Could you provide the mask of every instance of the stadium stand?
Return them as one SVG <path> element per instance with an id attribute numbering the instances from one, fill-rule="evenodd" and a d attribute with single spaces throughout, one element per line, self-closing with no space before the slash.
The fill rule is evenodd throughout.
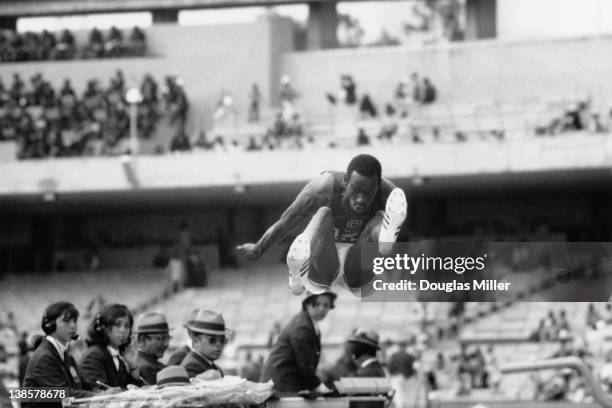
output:
<path id="1" fill-rule="evenodd" d="M 81 312 L 79 331 L 83 336 L 90 320 L 85 312 L 90 304 L 101 296 L 105 302 L 115 302 L 124 303 L 134 310 L 141 310 L 148 304 L 157 302 L 169 294 L 170 286 L 169 277 L 164 269 L 147 269 L 140 268 L 131 270 L 79 271 L 74 271 L 49 274 L 9 275 L 2 276 L 0 291 L 0 306 L 3 311 L 19 311 L 20 316 L 19 325 L 19 330 L 34 333 L 40 332 L 40 319 L 41 313 L 48 304 L 59 299 L 69 299 Z M 89 311 L 95 313 L 98 309 Z"/>

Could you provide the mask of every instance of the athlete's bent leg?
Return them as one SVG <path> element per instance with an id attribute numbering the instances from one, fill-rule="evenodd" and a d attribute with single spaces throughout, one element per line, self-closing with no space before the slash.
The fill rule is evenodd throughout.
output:
<path id="1" fill-rule="evenodd" d="M 299 295 L 306 289 L 313 293 L 322 293 L 331 285 L 338 273 L 338 257 L 334 241 L 334 221 L 330 207 L 321 207 L 312 218 L 302 234 L 296 237 L 287 255 L 287 263 L 290 275 L 290 286 L 294 295 Z"/>
<path id="2" fill-rule="evenodd" d="M 379 239 L 379 235 L 384 215 L 384 211 L 378 211 L 368 222 L 359 237 L 357 242 L 350 248 L 346 257 L 344 265 L 344 280 L 351 291 L 355 294 L 359 294 L 359 289 L 363 287 L 373 280 L 374 276 L 373 271 L 369 268 L 362 268 L 362 251 L 364 246 L 368 243 L 377 243 Z"/>

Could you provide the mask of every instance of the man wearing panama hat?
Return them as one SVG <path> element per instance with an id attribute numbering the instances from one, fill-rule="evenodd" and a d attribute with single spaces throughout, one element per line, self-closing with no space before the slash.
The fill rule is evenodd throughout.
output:
<path id="1" fill-rule="evenodd" d="M 163 313 L 154 312 L 141 314 L 137 319 L 134 332 L 137 334 L 137 354 L 134 366 L 138 368 L 139 373 L 141 377 L 147 384 L 152 385 L 156 383 L 156 374 L 166 366 L 158 360 L 163 357 L 166 348 L 168 348 L 170 337 L 169 333 L 170 329 Z"/>
<path id="2" fill-rule="evenodd" d="M 170 365 L 158 372 L 156 377 L 157 381 L 157 388 L 162 388 L 170 386 L 181 386 L 190 385 L 190 380 L 188 375 L 186 371 L 183 367 L 175 365 Z"/>
<path id="3" fill-rule="evenodd" d="M 376 357 L 377 350 L 380 350 L 379 341 L 379 337 L 377 333 L 371 330 L 358 330 L 347 340 L 349 351 L 354 361 L 358 368 L 354 375 L 357 377 L 385 377 L 386 375 L 380 363 Z"/>
<path id="4" fill-rule="evenodd" d="M 183 360 L 187 354 L 191 351 L 193 342 L 190 336 L 187 340 L 187 344 L 184 345 L 172 353 L 168 360 L 167 364 L 168 366 L 175 365 L 180 365 Z M 190 321 L 194 320 L 199 312 L 199 309 L 195 309 L 190 312 L 188 317 L 187 322 L 184 326 L 187 330 L 187 325 Z"/>
<path id="5" fill-rule="evenodd" d="M 207 310 L 200 310 L 194 320 L 189 321 L 187 324 L 188 333 L 192 340 L 193 344 L 192 350 L 186 355 L 181 364 L 186 370 L 190 378 L 207 371 L 211 371 L 211 378 L 215 377 L 220 378 L 224 375 L 222 369 L 215 365 L 214 361 L 220 358 L 224 348 L 228 341 L 228 331 L 225 326 L 225 322 L 221 314 Z"/>
<path id="6" fill-rule="evenodd" d="M 282 396 L 296 394 L 300 391 L 307 390 L 314 390 L 318 392 L 325 393 L 330 391 L 316 375 L 316 371 L 321 351 L 320 332 L 318 328 L 318 322 L 322 321 L 333 307 L 337 294 L 328 291 L 317 295 L 308 292 L 302 303 L 302 311 L 293 317 L 282 330 L 271 351 L 264 365 L 261 380 L 265 382 L 271 379 L 274 384 L 274 389 L 277 395 Z"/>

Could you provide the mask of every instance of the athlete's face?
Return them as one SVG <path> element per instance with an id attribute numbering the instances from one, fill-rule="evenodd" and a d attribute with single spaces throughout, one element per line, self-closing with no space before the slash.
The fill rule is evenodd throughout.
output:
<path id="1" fill-rule="evenodd" d="M 367 177 L 362 175 L 353 170 L 348 180 L 345 177 L 345 189 L 343 197 L 343 201 L 356 213 L 361 213 L 365 211 L 371 203 L 375 197 L 378 189 L 377 176 Z"/>
<path id="2" fill-rule="evenodd" d="M 312 320 L 317 322 L 323 320 L 326 316 L 331 308 L 331 301 L 328 295 L 321 295 L 323 296 L 318 296 L 307 305 L 306 308 L 307 312 L 312 319 Z"/>

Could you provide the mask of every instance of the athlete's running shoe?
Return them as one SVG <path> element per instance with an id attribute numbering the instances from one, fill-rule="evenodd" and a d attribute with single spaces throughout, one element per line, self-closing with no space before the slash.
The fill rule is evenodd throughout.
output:
<path id="1" fill-rule="evenodd" d="M 407 214 L 407 203 L 405 195 L 402 189 L 396 187 L 390 194 L 387 199 L 385 211 L 379 236 L 379 251 L 382 255 L 386 255 L 390 253 L 396 240 L 402 225 L 406 218 Z"/>

